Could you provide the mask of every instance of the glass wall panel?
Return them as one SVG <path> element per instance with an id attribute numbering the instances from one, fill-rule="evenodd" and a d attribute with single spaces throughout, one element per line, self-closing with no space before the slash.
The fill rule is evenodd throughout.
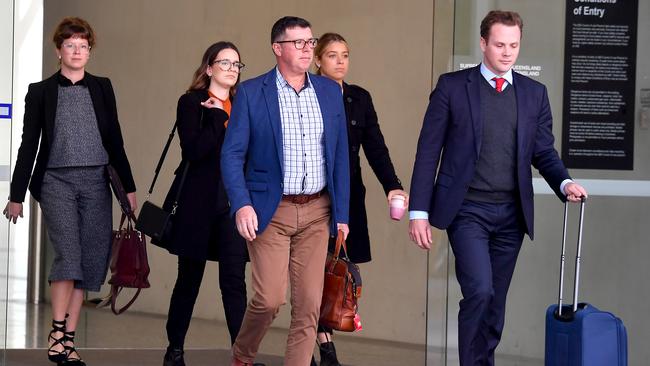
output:
<path id="1" fill-rule="evenodd" d="M 10 32 L 1 31 L 2 37 L 9 37 L 7 41 L 3 40 L 0 44 L 7 46 L 0 50 L 0 74 L 7 78 L 8 82 L 1 81 L 0 88 L 8 88 L 7 102 L 3 99 L 0 103 L 11 103 L 12 122 L 5 125 L 0 118 L 1 134 L 0 155 L 3 159 L 0 163 L 0 200 L 3 210 L 9 193 L 9 182 L 11 171 L 15 163 L 19 143 L 22 133 L 22 122 L 24 111 L 24 99 L 29 84 L 41 80 L 42 48 L 43 31 L 42 24 L 42 0 L 23 0 L 19 2 L 13 0 L 11 10 L 2 9 L 2 17 L 8 17 L 1 22 L 3 28 L 10 23 Z M 27 299 L 28 267 L 29 251 L 33 249 L 30 240 L 31 198 L 28 194 L 23 205 L 23 216 L 17 223 L 8 225 L 4 220 L 0 230 L 8 230 L 3 235 L 9 254 L 0 266 L 5 272 L 8 279 L 4 293 L 6 301 L 6 349 L 23 348 L 31 335 L 27 331 L 26 321 L 28 313 Z M 9 352 L 7 350 L 7 364 L 13 364 Z M 2 6 L 11 2 L 5 1 Z"/>
<path id="2" fill-rule="evenodd" d="M 12 52 L 14 23 L 13 18 L 13 1 L 1 1 L 0 6 L 0 42 L 3 46 L 0 50 L 0 196 L 3 211 L 5 203 L 4 198 L 8 196 L 9 190 L 9 180 L 11 148 L 12 102 L 12 73 L 13 69 Z M 0 365 L 6 365 L 5 356 L 7 341 L 7 332 L 8 326 L 7 318 L 9 267 L 10 244 L 9 237 L 9 224 L 3 215 L 0 219 Z"/>
<path id="3" fill-rule="evenodd" d="M 634 120 L 634 168 L 630 170 L 569 169 L 572 177 L 585 186 L 591 195 L 586 207 L 581 271 L 580 300 L 612 312 L 623 319 L 628 331 L 630 365 L 649 365 L 650 349 L 643 344 L 650 336 L 650 321 L 646 314 L 650 291 L 650 282 L 645 280 L 645 262 L 650 254 L 646 231 L 650 224 L 650 216 L 645 213 L 650 202 L 650 165 L 646 163 L 650 157 L 648 122 L 650 118 L 650 46 L 644 40 L 650 36 L 650 0 L 639 0 L 637 12 L 629 16 L 638 18 Z M 508 296 L 505 330 L 495 358 L 498 365 L 543 365 L 546 308 L 557 300 L 563 205 L 535 172 L 535 241 L 525 238 Z M 518 11 L 524 20 L 523 38 L 518 63 L 520 70 L 547 86 L 554 119 L 555 146 L 560 152 L 562 137 L 566 2 L 561 0 L 543 1 L 464 1 L 455 1 L 453 70 L 470 67 L 482 61 L 479 43 L 479 22 L 490 9 L 504 9 Z M 450 253 L 447 328 L 447 365 L 457 365 L 457 324 L 458 302 L 462 297 L 455 275 L 453 257 Z M 575 204 L 570 210 L 565 297 L 571 303 L 578 210 Z"/>

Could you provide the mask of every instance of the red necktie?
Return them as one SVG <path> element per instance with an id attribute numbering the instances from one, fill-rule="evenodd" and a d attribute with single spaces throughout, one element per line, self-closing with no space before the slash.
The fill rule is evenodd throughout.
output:
<path id="1" fill-rule="evenodd" d="M 502 88 L 505 81 L 505 79 L 500 77 L 495 77 L 491 79 L 496 82 L 496 91 L 500 93 L 501 91 L 502 93 Z"/>

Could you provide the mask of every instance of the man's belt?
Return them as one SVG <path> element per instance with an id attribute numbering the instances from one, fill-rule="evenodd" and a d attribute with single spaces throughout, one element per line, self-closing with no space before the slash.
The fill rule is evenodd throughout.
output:
<path id="1" fill-rule="evenodd" d="M 285 201 L 290 202 L 294 204 L 305 204 L 322 196 L 325 191 L 324 190 L 313 194 L 303 194 L 287 195 L 283 195 L 281 200 Z"/>

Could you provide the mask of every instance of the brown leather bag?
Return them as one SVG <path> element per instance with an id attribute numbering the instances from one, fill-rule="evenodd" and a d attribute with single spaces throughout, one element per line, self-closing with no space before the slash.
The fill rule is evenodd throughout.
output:
<path id="1" fill-rule="evenodd" d="M 138 296 L 142 288 L 149 288 L 148 276 L 150 272 L 146 249 L 146 243 L 144 235 L 133 228 L 133 224 L 134 218 L 133 214 L 128 216 L 127 227 L 123 228 L 126 216 L 123 212 L 121 219 L 119 229 L 113 232 L 112 253 L 110 263 L 111 277 L 108 283 L 111 285 L 111 291 L 109 297 L 106 301 L 110 301 L 112 310 L 114 314 L 119 315 L 128 309 L 134 302 Z M 118 310 L 116 304 L 117 298 L 123 288 L 137 288 L 137 291 L 128 303 Z"/>
<path id="2" fill-rule="evenodd" d="M 358 300 L 361 296 L 362 283 L 360 274 L 359 267 L 348 259 L 346 246 L 343 237 L 343 232 L 339 230 L 336 242 L 334 253 L 328 253 L 325 269 L 325 274 L 323 295 L 321 304 L 319 324 L 340 331 L 352 332 L 356 330 L 360 330 L 360 323 L 357 316 L 358 308 Z M 340 255 L 343 248 L 343 256 Z"/>

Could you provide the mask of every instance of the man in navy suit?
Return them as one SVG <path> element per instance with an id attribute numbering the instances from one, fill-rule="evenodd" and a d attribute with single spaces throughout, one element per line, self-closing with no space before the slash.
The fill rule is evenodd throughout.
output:
<path id="1" fill-rule="evenodd" d="M 349 166 L 346 122 L 340 87 L 332 80 L 307 73 L 311 64 L 317 39 L 313 37 L 310 23 L 298 17 L 283 17 L 273 25 L 270 42 L 278 65 L 267 73 L 242 83 L 237 92 L 222 151 L 221 169 L 224 182 L 239 233 L 246 239 L 251 260 L 253 296 L 249 304 L 238 336 L 233 347 L 233 365 L 250 365 L 255 358 L 259 345 L 285 299 L 289 277 L 291 287 L 291 319 L 284 364 L 290 366 L 309 365 L 315 341 L 324 279 L 324 270 L 329 236 L 340 230 L 348 234 Z"/>
<path id="2" fill-rule="evenodd" d="M 440 229 L 446 229 L 456 260 L 456 272 L 463 296 L 458 317 L 460 365 L 494 365 L 494 352 L 500 340 L 504 323 L 506 296 L 524 234 L 533 238 L 533 194 L 531 165 L 537 169 L 561 200 L 578 201 L 587 194 L 583 187 L 573 182 L 554 148 L 551 111 L 545 86 L 511 70 L 518 56 L 523 22 L 516 12 L 492 11 L 482 20 L 480 44 L 484 59 L 478 67 L 442 75 L 431 95 L 419 139 L 411 186 L 409 236 L 420 248 L 430 249 L 432 242 L 429 223 Z"/>

